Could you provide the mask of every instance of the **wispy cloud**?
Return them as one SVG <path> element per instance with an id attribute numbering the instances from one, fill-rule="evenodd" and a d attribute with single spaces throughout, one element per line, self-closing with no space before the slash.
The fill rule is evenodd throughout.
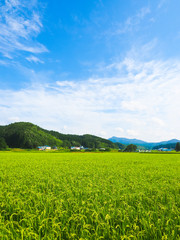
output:
<path id="1" fill-rule="evenodd" d="M 0 5 L 0 51 L 3 56 L 8 58 L 12 58 L 21 51 L 21 52 L 38 53 L 46 52 L 47 51 L 46 47 L 42 44 L 36 41 L 35 39 L 40 32 L 43 26 L 41 21 L 41 17 L 36 7 L 38 7 L 33 5 L 33 1 L 30 5 L 27 0 L 7 0 Z"/>
<path id="2" fill-rule="evenodd" d="M 158 6 L 158 8 L 162 8 L 165 4 L 165 2 L 166 4 L 168 0 L 160 0 Z"/>
<path id="3" fill-rule="evenodd" d="M 143 7 L 143 9 L 142 7 L 138 13 L 137 12 L 136 18 L 140 20 L 144 18 L 145 16 L 151 12 L 149 7 Z"/>
<path id="4" fill-rule="evenodd" d="M 45 63 L 37 57 L 32 55 L 28 57 L 25 58 L 30 62 L 39 63 Z"/>
<path id="5" fill-rule="evenodd" d="M 140 9 L 139 12 L 138 12 L 133 16 L 127 18 L 124 23 L 118 23 L 116 27 L 115 28 L 117 29 L 113 29 L 113 33 L 111 34 L 115 35 L 124 34 L 131 31 L 135 30 L 135 29 L 141 22 L 146 16 L 147 15 L 151 13 L 151 11 L 149 7 L 144 7 Z"/>

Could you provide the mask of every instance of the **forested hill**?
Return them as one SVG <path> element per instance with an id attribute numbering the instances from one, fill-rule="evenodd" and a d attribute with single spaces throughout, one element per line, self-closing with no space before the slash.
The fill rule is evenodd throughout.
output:
<path id="1" fill-rule="evenodd" d="M 154 147 L 153 146 L 153 150 L 155 150 L 161 148 L 175 149 L 176 143 L 171 143 L 169 144 L 161 144 Z"/>
<path id="2" fill-rule="evenodd" d="M 56 146 L 60 146 L 64 143 L 61 140 L 57 139 L 53 136 L 50 134 L 46 133 L 41 129 L 37 126 L 31 123 L 19 122 L 20 123 L 15 123 L 5 126 L 1 126 L 0 129 L 0 136 L 4 138 L 8 146 L 14 148 L 35 148 L 38 146 L 45 145 Z"/>
<path id="3" fill-rule="evenodd" d="M 31 123 L 25 122 L 16 122 L 18 123 L 13 123 L 6 126 L 0 126 L 0 137 L 4 138 L 8 146 L 14 148 L 36 148 L 37 146 L 46 145 L 52 146 L 63 147 L 67 148 L 73 146 L 83 146 L 87 148 L 124 148 L 124 145 L 117 143 L 112 143 L 111 141 L 95 136 L 87 134 L 85 135 L 78 135 L 64 134 L 54 131 L 49 131 Z"/>
<path id="4" fill-rule="evenodd" d="M 103 138 L 88 134 L 82 135 L 64 134 L 54 131 L 50 131 L 42 129 L 44 131 L 51 134 L 52 135 L 58 139 L 60 139 L 63 141 L 63 145 L 68 147 L 73 146 L 82 146 L 90 148 L 108 148 L 106 147 L 113 148 L 120 148 L 122 149 L 126 146 L 120 143 L 113 143 L 109 140 Z"/>

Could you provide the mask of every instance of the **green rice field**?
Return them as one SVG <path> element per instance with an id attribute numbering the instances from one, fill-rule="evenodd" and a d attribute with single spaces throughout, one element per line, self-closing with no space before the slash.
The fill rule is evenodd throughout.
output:
<path id="1" fill-rule="evenodd" d="M 163 239 L 180 239 L 180 154 L 105 153 L 64 153 L 0 152 L 0 240 L 8 240 L 15 239 L 19 240 L 28 239 L 78 239 L 82 240 L 89 239 L 102 239 L 106 240 L 111 239 L 144 239 L 148 240 Z"/>

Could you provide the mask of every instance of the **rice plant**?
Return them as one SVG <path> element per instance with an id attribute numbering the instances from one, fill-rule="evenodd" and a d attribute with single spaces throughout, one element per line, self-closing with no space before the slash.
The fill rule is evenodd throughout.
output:
<path id="1" fill-rule="evenodd" d="M 180 154 L 150 154 L 128 153 L 42 153 L 20 152 L 0 152 L 0 239 L 4 240 L 17 239 L 82 239 L 105 239 L 166 239 L 171 240 L 180 239 L 180 196 L 179 176 Z"/>

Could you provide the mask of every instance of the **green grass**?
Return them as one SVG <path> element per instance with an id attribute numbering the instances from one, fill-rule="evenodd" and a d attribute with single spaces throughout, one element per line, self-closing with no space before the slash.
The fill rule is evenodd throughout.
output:
<path id="1" fill-rule="evenodd" d="M 21 239 L 102 239 L 147 239 L 151 240 L 160 239 L 180 239 L 180 197 L 179 178 L 180 154 L 149 154 L 127 153 L 62 153 L 0 152 L 0 240 Z"/>

